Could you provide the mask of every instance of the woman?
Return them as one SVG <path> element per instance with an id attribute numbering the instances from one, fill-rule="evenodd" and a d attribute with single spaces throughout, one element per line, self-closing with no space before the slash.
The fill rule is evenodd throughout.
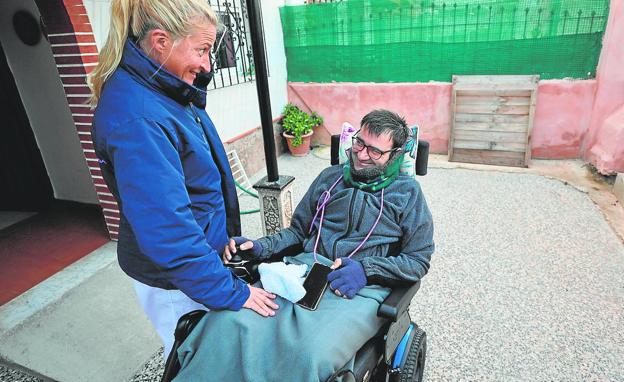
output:
<path id="1" fill-rule="evenodd" d="M 90 78 L 92 93 L 91 103 L 95 107 L 93 139 L 103 175 L 121 210 L 117 256 L 121 267 L 133 279 L 140 303 L 164 342 L 166 358 L 172 344 L 174 328 L 179 317 L 188 311 L 207 308 L 237 310 L 242 307 L 251 309 L 265 317 L 275 314 L 275 296 L 261 289 L 246 285 L 223 267 L 217 249 L 224 248 L 228 238 L 240 232 L 238 201 L 225 152 L 214 126 L 204 109 L 206 101 L 205 89 L 192 86 L 197 77 L 211 73 L 210 50 L 215 42 L 218 19 L 205 0 L 113 0 L 110 32 L 99 58 L 99 63 Z"/>

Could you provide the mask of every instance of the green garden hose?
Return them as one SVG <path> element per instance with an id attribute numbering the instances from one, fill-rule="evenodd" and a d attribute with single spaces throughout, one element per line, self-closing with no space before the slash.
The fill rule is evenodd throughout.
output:
<path id="1" fill-rule="evenodd" d="M 259 198 L 258 194 L 255 193 L 245 188 L 239 183 L 235 180 L 234 182 L 237 188 L 238 188 L 244 192 L 257 199 Z M 260 211 L 260 209 L 254 209 L 252 210 L 240 211 L 241 216 L 242 215 L 256 213 Z"/>

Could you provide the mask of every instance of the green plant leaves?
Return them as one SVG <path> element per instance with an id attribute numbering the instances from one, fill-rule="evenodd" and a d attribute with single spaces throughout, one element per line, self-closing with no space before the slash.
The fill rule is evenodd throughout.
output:
<path id="1" fill-rule="evenodd" d="M 310 133 L 315 126 L 319 126 L 323 123 L 323 119 L 315 111 L 311 115 L 303 111 L 295 105 L 289 103 L 285 106 L 281 123 L 284 132 L 295 137 L 292 142 L 293 146 L 299 146 L 302 142 L 302 136 Z"/>

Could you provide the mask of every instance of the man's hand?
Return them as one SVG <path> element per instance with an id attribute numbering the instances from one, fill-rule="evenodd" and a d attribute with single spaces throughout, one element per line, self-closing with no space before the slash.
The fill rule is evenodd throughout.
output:
<path id="1" fill-rule="evenodd" d="M 260 288 L 249 286 L 250 292 L 249 298 L 247 300 L 243 305 L 244 308 L 250 309 L 254 311 L 264 317 L 275 316 L 275 310 L 279 308 L 279 307 L 273 300 L 276 296 Z"/>
<path id="2" fill-rule="evenodd" d="M 222 257 L 224 264 L 228 264 L 231 259 L 233 254 L 237 252 L 236 246 L 239 246 L 239 249 L 243 251 L 249 251 L 248 253 L 255 258 L 261 254 L 262 250 L 262 245 L 256 240 L 251 240 L 241 236 L 235 236 L 230 239 L 228 244 L 225 246 Z"/>
<path id="3" fill-rule="evenodd" d="M 359 262 L 346 257 L 336 259 L 330 268 L 335 269 L 328 276 L 330 287 L 336 295 L 350 299 L 354 297 L 358 291 L 366 285 L 367 281 L 363 266 L 360 262 Z"/>

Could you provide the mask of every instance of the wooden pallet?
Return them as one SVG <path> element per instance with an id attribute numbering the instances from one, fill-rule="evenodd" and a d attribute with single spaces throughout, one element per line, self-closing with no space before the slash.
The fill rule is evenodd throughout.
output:
<path id="1" fill-rule="evenodd" d="M 530 148 L 529 141 L 533 120 L 539 75 L 522 75 L 486 76 L 453 76 L 452 107 L 452 123 L 448 149 L 450 161 L 508 166 L 527 167 L 530 160 Z"/>

